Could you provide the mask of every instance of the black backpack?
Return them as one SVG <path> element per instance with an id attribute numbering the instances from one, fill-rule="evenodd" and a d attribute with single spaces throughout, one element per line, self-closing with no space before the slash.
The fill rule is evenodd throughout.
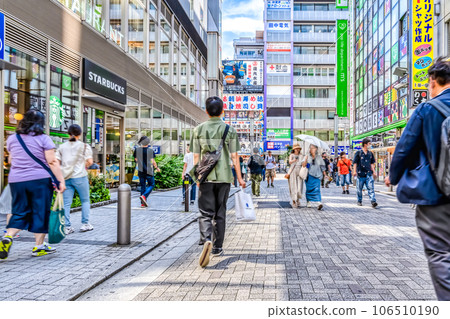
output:
<path id="1" fill-rule="evenodd" d="M 201 160 L 195 170 L 195 179 L 200 183 L 204 183 L 211 172 L 217 164 L 221 156 L 221 152 L 223 148 L 223 145 L 227 136 L 229 130 L 229 126 L 227 124 L 224 132 L 219 146 L 217 150 L 209 152 L 207 152 L 203 155 Z"/>
<path id="2" fill-rule="evenodd" d="M 444 103 L 436 99 L 431 100 L 426 102 L 431 105 L 442 114 L 445 118 L 442 124 L 441 129 L 441 139 L 440 156 L 437 162 L 437 167 L 433 167 L 432 162 L 429 157 L 430 167 L 431 167 L 435 176 L 438 188 L 443 192 L 445 196 L 450 197 L 450 106 L 445 105 Z"/>

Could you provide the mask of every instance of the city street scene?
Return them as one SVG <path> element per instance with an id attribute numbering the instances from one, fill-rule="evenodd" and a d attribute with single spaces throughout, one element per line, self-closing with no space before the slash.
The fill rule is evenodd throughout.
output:
<path id="1" fill-rule="evenodd" d="M 281 317 L 287 315 L 340 318 L 406 317 L 450 318 L 450 306 L 436 301 L 450 301 L 450 1 L 444 0 L 0 0 L 0 155 L 3 165 L 0 175 L 0 304 L 13 311 L 19 301 L 58 302 L 63 312 L 71 312 L 68 301 L 84 301 L 90 312 L 105 311 L 105 317 L 134 316 L 146 310 L 126 305 L 130 313 L 105 305 L 101 301 L 152 302 L 160 317 L 197 316 L 201 304 L 205 313 L 217 313 L 217 317 Z"/>

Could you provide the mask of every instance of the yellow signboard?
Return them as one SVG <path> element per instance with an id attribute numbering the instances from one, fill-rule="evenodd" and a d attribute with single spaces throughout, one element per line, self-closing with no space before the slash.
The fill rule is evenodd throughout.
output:
<path id="1" fill-rule="evenodd" d="M 414 90 L 419 89 L 424 89 L 428 87 L 428 69 L 431 65 L 433 60 L 433 28 L 434 20 L 433 22 L 434 10 L 434 0 L 413 0 L 412 3 L 412 53 L 412 87 Z"/>

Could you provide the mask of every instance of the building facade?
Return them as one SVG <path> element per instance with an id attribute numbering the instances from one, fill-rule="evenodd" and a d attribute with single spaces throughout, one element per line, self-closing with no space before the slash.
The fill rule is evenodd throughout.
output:
<path id="1" fill-rule="evenodd" d="M 264 18 L 265 28 L 265 68 L 266 138 L 265 149 L 284 154 L 287 145 L 292 145 L 296 135 L 303 134 L 314 135 L 333 146 L 334 137 L 334 116 L 336 109 L 336 78 L 335 74 L 336 54 L 336 19 L 348 19 L 348 11 L 337 9 L 333 1 L 266 1 Z M 339 128 L 339 145 L 345 145 L 345 133 L 348 128 L 348 119 L 340 119 Z"/>
<path id="2" fill-rule="evenodd" d="M 419 104 L 428 99 L 427 69 L 434 58 L 449 55 L 449 17 L 450 6 L 448 2 L 439 0 L 422 2 L 415 0 L 386 0 L 370 1 L 356 0 L 352 9 L 354 14 L 351 46 L 355 56 L 353 73 L 355 94 L 353 102 L 352 145 L 356 146 L 365 137 L 371 138 L 377 163 L 378 180 L 382 182 L 388 174 L 391 159 L 398 141 L 409 118 Z"/>
<path id="3" fill-rule="evenodd" d="M 41 110 L 47 118 L 46 131 L 57 145 L 68 139 L 67 130 L 72 123 L 79 123 L 84 131 L 84 141 L 93 148 L 95 162 L 99 163 L 109 185 L 132 181 L 134 169 L 133 149 L 140 136 L 148 135 L 156 152 L 162 154 L 181 154 L 190 136 L 191 129 L 207 118 L 201 107 L 204 103 L 208 86 L 207 65 L 206 1 L 203 5 L 204 16 L 197 17 L 196 10 L 192 14 L 189 1 L 159 0 L 79 0 L 39 1 L 39 6 L 30 5 L 27 0 L 1 1 L 0 10 L 5 15 L 5 60 L 15 66 L 12 70 L 2 70 L 0 118 L 2 129 L 0 133 L 1 155 L 4 165 L 1 175 L 1 187 L 7 183 L 8 172 L 6 140 L 15 130 L 24 113 L 31 108 Z"/>

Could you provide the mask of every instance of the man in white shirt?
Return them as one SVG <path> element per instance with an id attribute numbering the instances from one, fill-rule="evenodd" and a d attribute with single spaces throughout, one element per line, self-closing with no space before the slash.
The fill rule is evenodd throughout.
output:
<path id="1" fill-rule="evenodd" d="M 270 151 L 269 150 L 268 154 L 265 159 L 266 169 L 267 187 L 271 187 L 270 186 L 274 187 L 273 183 L 275 175 L 276 175 L 276 162 L 274 156 L 272 156 L 272 152 Z"/>
<path id="2" fill-rule="evenodd" d="M 193 153 L 191 153 L 189 149 L 190 145 L 188 144 L 187 143 L 187 148 L 186 152 L 187 152 L 184 157 L 184 164 L 183 171 L 182 175 L 183 179 L 188 179 L 191 186 L 190 197 L 190 203 L 194 205 L 196 194 L 196 189 L 197 185 L 193 181 L 192 177 L 189 175 L 191 170 L 194 166 L 194 157 Z M 186 203 L 185 202 L 185 188 L 183 187 L 182 186 L 183 200 L 182 204 Z"/>

